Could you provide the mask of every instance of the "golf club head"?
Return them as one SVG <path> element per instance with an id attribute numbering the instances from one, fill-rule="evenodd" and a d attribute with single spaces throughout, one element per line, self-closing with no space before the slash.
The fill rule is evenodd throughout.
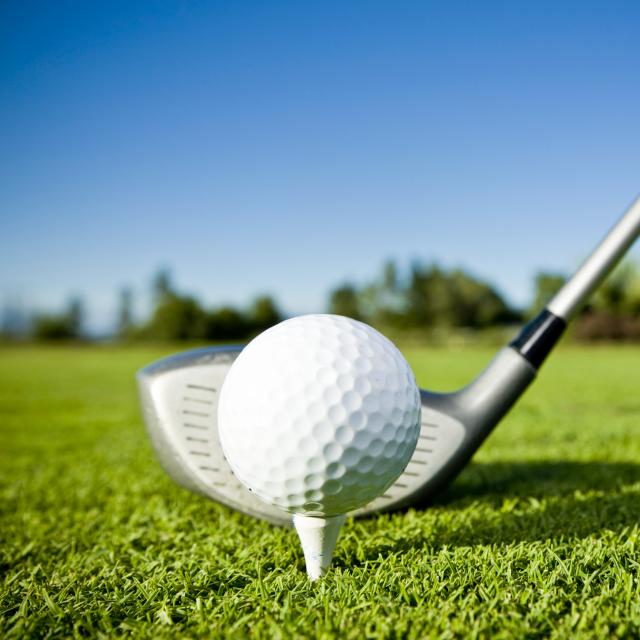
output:
<path id="1" fill-rule="evenodd" d="M 217 411 L 219 391 L 227 373 L 242 347 L 212 347 L 189 351 L 163 359 L 144 368 L 137 375 L 139 393 L 145 421 L 151 441 L 165 471 L 181 485 L 249 515 L 282 525 L 290 525 L 290 516 L 279 509 L 266 504 L 253 495 L 234 475 L 224 456 L 218 436 Z M 419 505 L 427 501 L 459 472 L 488 433 L 535 376 L 535 371 L 514 349 L 502 349 L 483 373 L 469 386 L 457 392 L 442 394 L 421 391 L 422 405 L 421 429 L 417 446 L 404 472 L 384 494 L 353 514 L 362 515 Z"/>

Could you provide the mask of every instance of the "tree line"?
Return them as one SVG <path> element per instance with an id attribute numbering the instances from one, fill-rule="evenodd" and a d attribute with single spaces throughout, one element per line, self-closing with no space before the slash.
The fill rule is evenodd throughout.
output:
<path id="1" fill-rule="evenodd" d="M 161 270 L 154 279 L 154 309 L 148 321 L 140 326 L 121 322 L 119 328 L 120 337 L 132 339 L 173 340 L 208 340 L 217 341 L 240 340 L 259 333 L 279 322 L 284 318 L 272 296 L 264 295 L 256 297 L 246 310 L 230 306 L 223 306 L 211 309 L 205 309 L 198 300 L 193 297 L 179 293 L 171 283 L 168 272 Z M 122 305 L 120 314 L 123 319 L 126 306 Z"/>
<path id="2" fill-rule="evenodd" d="M 480 330 L 523 322 L 544 306 L 565 281 L 565 276 L 541 271 L 535 278 L 535 296 L 529 309 L 517 309 L 511 306 L 493 285 L 459 268 L 447 269 L 434 264 L 414 262 L 403 269 L 390 260 L 383 265 L 378 276 L 363 284 L 345 282 L 331 290 L 326 311 L 362 320 L 383 330 L 416 331 L 442 328 Z M 136 322 L 133 311 L 134 299 L 130 288 L 120 291 L 115 338 L 128 341 L 244 341 L 285 318 L 273 296 L 259 295 L 245 309 L 227 305 L 208 309 L 194 297 L 180 292 L 174 285 L 168 271 L 162 269 L 153 277 L 152 288 L 153 305 L 150 316 L 142 322 Z M 576 337 L 587 340 L 602 339 L 640 339 L 640 269 L 628 260 L 612 273 L 582 313 L 573 331 Z M 24 337 L 41 340 L 87 340 L 83 300 L 74 296 L 61 314 L 37 314 L 21 323 L 15 309 L 5 308 L 0 327 L 0 333 L 5 339 Z"/>
<path id="3" fill-rule="evenodd" d="M 516 322 L 522 319 L 522 313 L 509 305 L 498 291 L 490 284 L 473 276 L 461 269 L 445 270 L 436 265 L 411 264 L 407 273 L 403 274 L 394 262 L 386 262 L 379 277 L 361 287 L 346 283 L 334 289 L 330 295 L 329 308 L 331 312 L 363 320 L 373 325 L 395 327 L 399 329 L 411 329 L 427 327 L 460 327 L 479 329 Z"/>

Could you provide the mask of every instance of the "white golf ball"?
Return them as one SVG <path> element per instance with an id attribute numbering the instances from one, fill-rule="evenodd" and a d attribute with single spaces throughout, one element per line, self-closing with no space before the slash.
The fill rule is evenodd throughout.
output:
<path id="1" fill-rule="evenodd" d="M 218 412 L 220 440 L 227 459 L 236 476 L 263 500 L 290 512 L 313 516 L 328 517 L 349 512 L 366 504 L 384 492 L 404 470 L 414 451 L 419 434 L 421 407 L 419 392 L 410 366 L 392 342 L 368 325 L 345 317 L 330 315 L 307 315 L 286 320 L 264 332 L 247 345 L 231 367 L 221 389 Z"/>

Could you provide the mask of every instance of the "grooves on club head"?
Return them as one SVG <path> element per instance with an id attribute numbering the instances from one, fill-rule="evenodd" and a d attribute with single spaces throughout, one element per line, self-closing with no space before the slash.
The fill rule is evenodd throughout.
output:
<path id="1" fill-rule="evenodd" d="M 159 360 L 140 370 L 137 374 L 138 391 L 145 425 L 154 449 L 164 469 L 172 479 L 182 486 L 249 515 L 281 525 L 287 523 L 287 514 L 262 502 L 237 480 L 226 461 L 218 438 L 217 421 L 217 408 L 220 388 L 228 370 L 242 347 L 216 347 L 192 350 Z"/>
<path id="2" fill-rule="evenodd" d="M 290 515 L 259 500 L 235 477 L 222 452 L 217 432 L 217 402 L 224 377 L 242 347 L 211 347 L 186 352 L 160 360 L 142 369 L 137 376 L 139 394 L 145 422 L 151 441 L 165 471 L 180 485 L 248 514 L 281 525 L 290 525 Z M 535 370 L 514 350 L 505 347 L 472 383 L 459 391 L 442 394 L 422 391 L 422 421 L 418 445 L 404 472 L 384 494 L 353 514 L 359 516 L 423 505 L 457 475 L 487 435 L 535 376 Z"/>

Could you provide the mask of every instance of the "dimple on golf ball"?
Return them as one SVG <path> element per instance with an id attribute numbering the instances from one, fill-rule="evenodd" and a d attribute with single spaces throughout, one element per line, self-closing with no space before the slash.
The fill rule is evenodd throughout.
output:
<path id="1" fill-rule="evenodd" d="M 232 366 L 222 386 L 218 408 L 220 440 L 227 459 L 236 476 L 262 499 L 289 512 L 329 518 L 359 508 L 383 493 L 401 474 L 413 454 L 419 434 L 421 406 L 418 388 L 409 365 L 393 343 L 368 325 L 345 317 L 330 315 L 307 315 L 286 320 L 261 334 L 246 346 Z"/>

